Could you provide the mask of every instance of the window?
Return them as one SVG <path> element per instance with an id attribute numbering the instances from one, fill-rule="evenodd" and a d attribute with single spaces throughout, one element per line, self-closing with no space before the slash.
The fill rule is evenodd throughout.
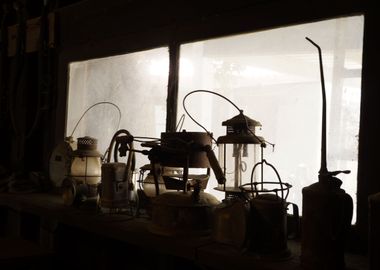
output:
<path id="1" fill-rule="evenodd" d="M 119 114 L 116 108 L 108 104 L 101 104 L 90 109 L 80 122 L 74 134 L 74 139 L 86 135 L 98 138 L 98 150 L 104 154 L 114 133 L 120 128 L 127 129 L 134 136 L 160 137 L 160 133 L 165 131 L 168 66 L 168 48 L 160 48 L 151 50 L 80 62 L 71 63 L 69 67 L 69 88 L 68 109 L 66 131 L 67 136 L 71 135 L 76 124 L 86 109 L 98 102 L 111 102 L 121 109 L 121 120 L 118 126 Z M 138 168 L 148 162 L 147 157 L 140 155 L 136 155 Z"/>
<path id="2" fill-rule="evenodd" d="M 283 180 L 293 185 L 288 199 L 302 207 L 302 188 L 317 181 L 320 163 L 321 115 L 322 106 L 320 77 L 317 49 L 304 39 L 308 36 L 322 47 L 327 98 L 328 162 L 328 170 L 351 170 L 351 174 L 338 176 L 343 180 L 343 188 L 352 196 L 356 207 L 357 168 L 359 119 L 361 90 L 361 67 L 363 28 L 364 16 L 354 16 L 294 26 L 185 44 L 181 46 L 179 93 L 179 105 L 187 93 L 196 89 L 207 89 L 223 94 L 244 110 L 246 115 L 262 123 L 262 130 L 258 133 L 268 141 L 275 144 L 275 148 L 268 146 L 265 151 L 264 157 L 277 168 Z M 194 94 L 187 99 L 187 109 L 196 119 L 217 137 L 225 134 L 225 127 L 221 126 L 221 122 L 237 114 L 236 109 L 217 96 L 204 94 Z M 182 128 L 193 131 L 203 130 L 187 118 Z M 211 182 L 208 187 L 209 192 L 219 195 L 213 189 L 217 183 Z M 178 119 L 184 112 L 182 106 L 178 106 Z"/>
<path id="3" fill-rule="evenodd" d="M 264 158 L 277 168 L 283 180 L 293 185 L 288 199 L 302 207 L 302 188 L 317 181 L 320 163 L 321 113 L 322 107 L 318 52 L 304 37 L 309 37 L 322 47 L 327 98 L 328 136 L 328 170 L 351 170 L 351 174 L 339 176 L 343 181 L 343 188 L 352 196 L 356 208 L 357 167 L 359 118 L 361 91 L 361 71 L 364 16 L 348 17 L 202 41 L 184 44 L 180 48 L 180 59 L 178 104 L 182 104 L 183 97 L 189 92 L 198 89 L 212 90 L 227 97 L 244 110 L 246 115 L 262 123 L 262 129 L 257 133 L 276 146 L 265 148 Z M 120 127 L 128 130 L 135 136 L 159 137 L 165 129 L 168 74 L 168 47 L 150 50 L 70 64 L 70 73 L 67 124 L 67 135 L 71 134 L 82 113 L 89 107 L 98 102 L 114 102 L 122 111 Z M 237 114 L 235 108 L 217 96 L 205 94 L 194 94 L 187 99 L 187 110 L 216 137 L 226 134 L 221 122 Z M 90 110 L 80 123 L 74 134 L 75 138 L 86 135 L 99 138 L 99 151 L 104 153 L 113 134 L 118 128 L 118 111 L 110 105 L 99 105 Z M 204 131 L 187 117 L 182 128 L 190 131 Z M 223 194 L 214 190 L 217 182 L 210 180 L 207 191 L 222 199 Z M 146 157 L 138 155 L 137 167 L 149 162 Z M 179 105 L 177 119 L 185 112 Z"/>

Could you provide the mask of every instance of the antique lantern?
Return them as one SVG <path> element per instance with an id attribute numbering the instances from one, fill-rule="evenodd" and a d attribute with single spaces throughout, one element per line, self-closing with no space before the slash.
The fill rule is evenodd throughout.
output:
<path id="1" fill-rule="evenodd" d="M 62 182 L 64 204 L 71 205 L 77 202 L 83 202 L 89 199 L 97 199 L 97 189 L 101 179 L 101 155 L 97 150 L 97 139 L 86 136 L 84 137 L 78 138 L 77 149 L 73 153 L 73 158 L 69 176 Z"/>
<path id="2" fill-rule="evenodd" d="M 206 169 L 207 171 L 211 168 L 219 182 L 224 182 L 224 176 L 221 170 L 211 147 L 211 138 L 210 134 L 202 132 L 166 132 L 161 134 L 160 144 L 156 144 L 149 152 L 148 156 L 151 162 L 151 173 L 153 174 L 156 191 L 156 195 L 152 200 L 152 223 L 149 229 L 152 233 L 167 236 L 183 236 L 206 235 L 211 233 L 212 210 L 219 202 L 214 196 L 208 193 L 204 192 L 204 187 L 207 183 L 208 178 L 203 175 L 194 175 L 189 173 L 191 169 Z M 162 193 L 159 189 L 160 183 L 160 176 L 162 176 L 165 183 L 166 189 L 176 189 L 176 191 Z M 173 168 L 181 168 L 182 174 L 173 173 Z M 165 170 L 160 171 L 162 167 L 169 167 L 172 173 L 168 174 Z"/>
<path id="3" fill-rule="evenodd" d="M 277 169 L 264 159 L 260 162 L 256 163 L 252 170 L 252 176 L 257 168 L 261 168 L 261 180 L 254 182 L 252 178 L 250 183 L 243 184 L 241 187 L 245 193 L 251 194 L 249 202 L 250 206 L 249 234 L 247 244 L 247 249 L 254 253 L 258 253 L 263 258 L 272 260 L 275 259 L 289 259 L 291 255 L 287 245 L 287 209 L 289 205 L 293 205 L 293 212 L 298 214 L 298 206 L 292 203 L 287 202 L 287 199 L 291 185 L 282 181 Z M 272 169 L 277 179 L 264 180 L 264 164 Z M 297 222 L 300 217 L 296 216 Z"/>
<path id="4" fill-rule="evenodd" d="M 251 167 L 259 161 L 260 157 L 260 147 L 265 147 L 265 139 L 254 134 L 256 127 L 261 127 L 261 123 L 244 115 L 241 109 L 240 113 L 232 118 L 223 122 L 222 125 L 226 127 L 226 135 L 218 138 L 217 141 L 219 148 L 219 162 L 224 172 L 226 180 L 225 184 L 219 186 L 215 189 L 226 192 L 226 196 L 237 194 L 241 192 L 240 186 L 243 184 L 243 179 L 250 179 L 250 172 L 249 165 L 253 165 Z"/>
<path id="5" fill-rule="evenodd" d="M 215 213 L 213 238 L 217 242 L 234 246 L 238 248 L 244 248 L 249 251 L 269 259 L 278 258 L 284 259 L 289 258 L 290 253 L 287 247 L 286 220 L 288 203 L 286 201 L 291 185 L 282 182 L 277 170 L 263 158 L 263 147 L 265 147 L 265 140 L 255 134 L 256 127 L 261 127 L 260 123 L 246 116 L 240 110 L 240 114 L 222 123 L 227 129 L 227 134 L 218 138 L 217 142 L 219 146 L 219 161 L 224 171 L 226 182 L 224 186 L 219 185 L 217 189 L 225 192 L 226 199 L 217 208 Z M 264 165 L 268 165 L 274 171 L 279 181 L 264 181 Z M 227 230 L 232 227 L 238 230 Z"/>

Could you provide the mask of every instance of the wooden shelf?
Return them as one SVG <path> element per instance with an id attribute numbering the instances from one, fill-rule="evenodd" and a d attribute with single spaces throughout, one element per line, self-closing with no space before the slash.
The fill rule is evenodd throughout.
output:
<path id="1" fill-rule="evenodd" d="M 48 220 L 82 230 L 97 236 L 109 239 L 140 248 L 142 250 L 148 249 L 156 253 L 181 258 L 212 269 L 245 269 L 249 266 L 250 269 L 263 269 L 272 270 L 276 269 L 291 270 L 296 270 L 301 269 L 299 261 L 300 247 L 299 242 L 289 241 L 288 243 L 292 256 L 286 260 L 269 260 L 247 252 L 239 251 L 231 247 L 216 243 L 209 237 L 167 237 L 156 235 L 150 232 L 149 227 L 151 223 L 147 218 L 136 218 L 128 215 L 96 213 L 95 211 L 86 211 L 71 207 L 64 206 L 61 197 L 55 194 L 0 194 L 0 206 L 7 207 L 13 210 L 38 216 L 45 220 Z M 366 256 L 357 256 L 352 260 L 348 260 L 349 268 L 357 270 L 366 269 Z"/>

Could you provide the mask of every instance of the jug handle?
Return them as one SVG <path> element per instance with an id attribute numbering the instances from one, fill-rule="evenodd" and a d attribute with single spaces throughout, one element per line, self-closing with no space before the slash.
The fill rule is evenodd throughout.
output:
<path id="1" fill-rule="evenodd" d="M 289 202 L 287 202 L 287 206 L 291 205 L 292 207 L 294 219 L 294 229 L 293 233 L 289 234 L 288 235 L 288 239 L 295 239 L 299 237 L 300 231 L 300 222 L 299 209 L 297 204 Z"/>

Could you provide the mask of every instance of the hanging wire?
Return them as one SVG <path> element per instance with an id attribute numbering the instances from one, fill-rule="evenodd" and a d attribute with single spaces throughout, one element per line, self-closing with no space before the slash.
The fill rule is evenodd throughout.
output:
<path id="1" fill-rule="evenodd" d="M 217 142 L 212 135 L 206 128 L 193 118 L 187 110 L 186 108 L 185 101 L 187 97 L 195 93 L 207 93 L 215 95 L 220 97 L 227 101 L 237 109 L 243 116 L 245 120 L 246 126 L 250 133 L 261 143 L 261 147 L 265 147 L 265 143 L 266 143 L 270 144 L 273 148 L 273 152 L 275 144 L 269 142 L 258 137 L 249 127 L 247 117 L 243 114 L 243 110 L 240 109 L 236 104 L 226 97 L 218 93 L 208 90 L 198 89 L 200 90 L 195 90 L 188 93 L 183 99 L 183 106 L 184 110 L 189 117 L 191 119 L 199 126 L 208 134 L 211 136 L 212 140 L 217 144 Z"/>
<path id="2" fill-rule="evenodd" d="M 185 95 L 185 96 L 183 99 L 183 106 L 184 110 L 191 120 L 192 120 L 208 134 L 216 144 L 217 142 L 214 137 L 213 137 L 211 132 L 209 132 L 206 128 L 193 118 L 187 110 L 186 107 L 185 102 L 188 96 L 189 96 L 195 93 L 207 93 L 216 95 L 224 99 L 234 106 L 239 112 L 241 111 L 238 106 L 231 101 L 231 100 L 220 94 L 209 90 L 205 90 L 199 89 L 201 90 L 196 90 L 192 91 Z"/>
<path id="3" fill-rule="evenodd" d="M 99 102 L 92 105 L 84 111 L 84 112 L 80 118 L 77 122 L 71 133 L 70 137 L 72 137 L 76 129 L 83 118 L 89 110 L 99 105 L 104 104 L 112 105 L 113 106 L 118 110 L 119 116 L 118 122 L 116 130 L 118 130 L 120 125 L 122 114 L 120 109 L 116 104 L 111 102 L 106 102 L 107 101 L 103 102 Z"/>

